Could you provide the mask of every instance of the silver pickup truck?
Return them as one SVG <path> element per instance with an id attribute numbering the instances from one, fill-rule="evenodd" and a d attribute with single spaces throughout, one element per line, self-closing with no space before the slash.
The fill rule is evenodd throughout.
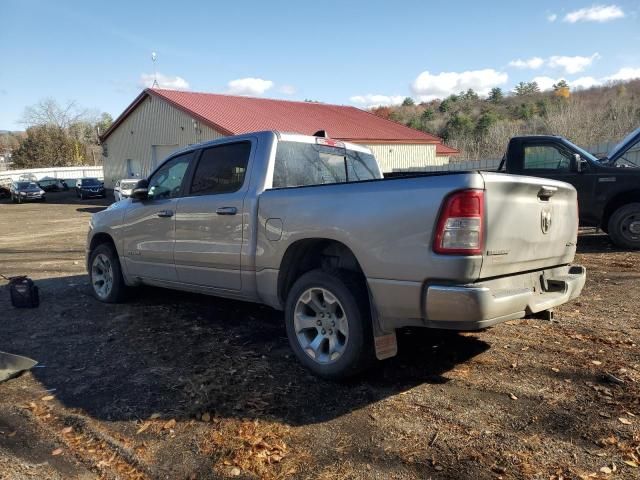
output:
<path id="1" fill-rule="evenodd" d="M 373 155 L 364 147 L 324 138 L 267 131 L 232 137 L 191 146 L 172 155 L 145 180 L 139 182 L 131 196 L 92 216 L 87 245 L 87 266 L 94 295 L 103 302 L 122 302 L 129 287 L 146 284 L 262 303 L 285 312 L 286 332 L 297 358 L 314 373 L 327 378 L 342 378 L 359 372 L 375 358 L 383 359 L 397 354 L 395 329 L 408 326 L 463 330 L 477 330 L 553 308 L 579 295 L 585 282 L 585 268 L 571 265 L 576 249 L 578 222 L 575 189 L 565 182 L 485 172 L 470 172 L 384 179 Z"/>

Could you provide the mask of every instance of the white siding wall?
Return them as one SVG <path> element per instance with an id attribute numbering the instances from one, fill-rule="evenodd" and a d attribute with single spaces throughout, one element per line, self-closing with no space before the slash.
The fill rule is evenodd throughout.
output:
<path id="1" fill-rule="evenodd" d="M 377 159 L 384 173 L 414 169 L 418 170 L 422 167 L 441 165 L 447 164 L 449 160 L 448 157 L 436 156 L 436 148 L 435 144 L 365 144 L 371 150 Z"/>
<path id="2" fill-rule="evenodd" d="M 154 166 L 152 145 L 177 145 L 181 148 L 193 144 L 222 137 L 223 135 L 198 121 L 198 129 L 194 129 L 193 120 L 190 116 L 175 108 L 163 100 L 156 97 L 147 97 L 117 128 L 105 141 L 108 156 L 103 158 L 105 186 L 110 189 L 118 179 L 127 178 L 127 159 L 140 160 L 143 176 L 148 175 Z"/>

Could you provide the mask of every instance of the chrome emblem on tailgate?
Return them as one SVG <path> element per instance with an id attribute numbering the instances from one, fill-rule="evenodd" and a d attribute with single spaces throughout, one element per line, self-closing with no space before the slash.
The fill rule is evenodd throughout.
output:
<path id="1" fill-rule="evenodd" d="M 543 234 L 547 234 L 551 228 L 552 222 L 552 208 L 548 206 L 542 208 L 541 215 L 541 229 Z"/>

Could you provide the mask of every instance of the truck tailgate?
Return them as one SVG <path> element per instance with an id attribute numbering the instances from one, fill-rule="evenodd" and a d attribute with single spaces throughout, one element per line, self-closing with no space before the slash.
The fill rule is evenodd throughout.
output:
<path id="1" fill-rule="evenodd" d="M 577 196 L 575 189 L 566 183 L 548 179 L 482 172 L 485 183 L 485 246 L 480 278 L 488 278 L 568 264 L 573 260 L 576 248 L 578 223 Z"/>

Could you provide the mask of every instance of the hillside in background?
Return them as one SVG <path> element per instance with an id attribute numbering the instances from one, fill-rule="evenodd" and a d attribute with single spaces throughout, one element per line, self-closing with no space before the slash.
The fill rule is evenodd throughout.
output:
<path id="1" fill-rule="evenodd" d="M 446 143 L 461 150 L 460 159 L 471 159 L 498 158 L 502 156 L 508 141 L 513 136 L 523 134 L 552 134 L 565 136 L 578 145 L 587 147 L 607 141 L 617 141 L 640 125 L 640 80 L 574 91 L 563 82 L 559 82 L 552 91 L 540 92 L 535 82 L 518 84 L 513 92 L 506 93 L 495 87 L 487 98 L 480 98 L 472 89 L 446 98 L 417 104 L 409 97 L 400 106 L 372 108 L 372 113 L 442 137 Z"/>

